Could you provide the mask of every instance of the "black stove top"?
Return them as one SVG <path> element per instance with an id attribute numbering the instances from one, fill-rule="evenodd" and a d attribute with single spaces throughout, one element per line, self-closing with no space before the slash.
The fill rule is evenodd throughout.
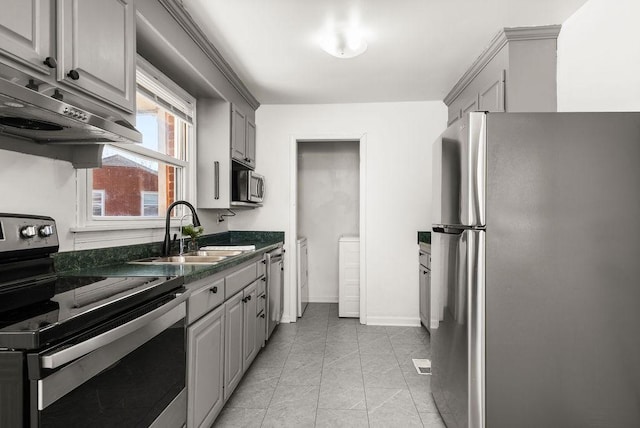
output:
<path id="1" fill-rule="evenodd" d="M 184 279 L 172 277 L 66 277 L 60 276 L 38 286 L 53 289 L 53 296 L 49 299 L 24 306 L 0 313 L 0 348 L 19 349 L 35 349 L 56 343 L 75 333 L 88 329 L 140 305 L 151 301 L 181 287 Z"/>
<path id="2" fill-rule="evenodd" d="M 72 335 L 96 328 L 143 306 L 165 298 L 183 285 L 183 279 L 175 277 L 108 277 L 59 275 L 55 272 L 53 260 L 50 255 L 58 251 L 59 245 L 55 221 L 51 217 L 0 213 L 0 349 L 16 349 L 29 350 L 57 344 Z"/>

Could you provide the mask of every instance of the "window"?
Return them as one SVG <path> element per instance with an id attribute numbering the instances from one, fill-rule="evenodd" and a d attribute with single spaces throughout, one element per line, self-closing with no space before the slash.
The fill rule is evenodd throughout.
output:
<path id="1" fill-rule="evenodd" d="M 195 99 L 188 94 L 145 61 L 139 57 L 137 74 L 136 113 L 136 127 L 143 135 L 143 144 L 106 144 L 102 154 L 102 167 L 86 171 L 86 191 L 87 196 L 86 215 L 80 214 L 80 226 L 90 227 L 116 225 L 120 227 L 128 223 L 128 227 L 155 227 L 163 220 L 167 207 L 176 200 L 184 199 L 193 200 L 194 186 L 195 162 L 193 158 L 194 134 Z M 176 209 L 171 213 L 175 218 L 182 214 Z"/>
<path id="2" fill-rule="evenodd" d="M 95 190 L 95 188 L 92 192 L 92 208 L 93 216 L 104 216 L 104 206 L 105 202 L 104 200 L 105 190 Z"/>
<path id="3" fill-rule="evenodd" d="M 141 211 L 143 216 L 147 217 L 151 216 L 152 217 L 158 217 L 158 205 L 159 207 L 158 198 L 158 192 L 147 192 L 143 191 L 141 195 L 142 204 Z"/>

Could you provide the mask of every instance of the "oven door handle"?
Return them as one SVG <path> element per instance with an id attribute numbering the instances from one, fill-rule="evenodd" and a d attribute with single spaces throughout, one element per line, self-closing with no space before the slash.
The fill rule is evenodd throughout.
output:
<path id="1" fill-rule="evenodd" d="M 135 319 L 127 323 L 75 345 L 48 353 L 44 353 L 40 355 L 40 367 L 48 369 L 54 369 L 107 345 L 139 329 L 172 310 L 186 300 L 189 296 L 189 292 L 181 292 L 175 294 L 176 298 L 162 306 Z"/>

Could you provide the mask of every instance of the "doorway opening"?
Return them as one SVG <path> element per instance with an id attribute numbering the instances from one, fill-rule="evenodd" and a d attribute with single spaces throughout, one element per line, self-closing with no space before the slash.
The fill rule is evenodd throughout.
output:
<path id="1" fill-rule="evenodd" d="M 364 235 L 365 203 L 365 170 L 366 136 L 341 138 L 292 138 L 291 152 L 292 168 L 291 210 L 290 249 L 295 252 L 289 259 L 291 294 L 290 322 L 303 315 L 306 302 L 339 303 L 339 241 L 344 237 L 359 239 L 359 276 L 355 289 L 356 312 L 348 316 L 359 317 L 361 323 L 366 323 L 366 297 Z"/>

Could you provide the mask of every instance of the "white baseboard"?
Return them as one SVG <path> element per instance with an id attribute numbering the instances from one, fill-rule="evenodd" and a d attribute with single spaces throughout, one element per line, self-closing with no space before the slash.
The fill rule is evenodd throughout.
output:
<path id="1" fill-rule="evenodd" d="M 420 321 L 419 317 L 383 317 L 367 316 L 367 325 L 395 326 L 401 326 L 420 327 Z"/>
<path id="2" fill-rule="evenodd" d="M 309 299 L 309 303 L 338 303 L 338 296 L 320 296 L 316 297 L 310 296 Z"/>

